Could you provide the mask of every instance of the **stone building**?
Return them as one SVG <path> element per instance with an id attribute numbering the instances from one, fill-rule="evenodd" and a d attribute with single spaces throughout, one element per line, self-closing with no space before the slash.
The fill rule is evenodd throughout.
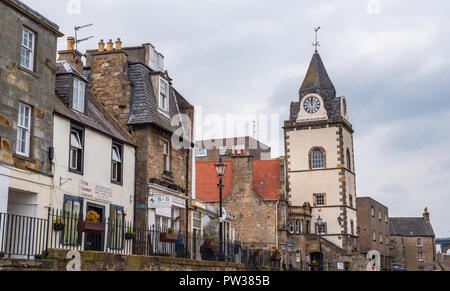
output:
<path id="1" fill-rule="evenodd" d="M 423 217 L 389 217 L 391 244 L 391 259 L 392 263 L 400 264 L 409 271 L 429 271 L 436 270 L 436 246 L 435 235 L 430 220 L 430 215 L 426 207 L 423 214 Z"/>
<path id="2" fill-rule="evenodd" d="M 0 0 L 0 161 L 0 213 L 4 213 L 34 217 L 46 217 L 52 188 L 53 130 L 53 113 L 55 101 L 55 59 L 57 43 L 57 38 L 63 36 L 58 26 L 31 8 L 19 1 L 9 0 Z"/>
<path id="3" fill-rule="evenodd" d="M 249 136 L 244 137 L 238 137 L 221 139 L 196 141 L 196 161 L 200 162 L 211 161 L 218 161 L 219 155 L 223 156 L 223 160 L 229 160 L 233 154 L 242 154 L 251 155 L 256 160 L 271 159 L 271 148 L 263 143 Z"/>
<path id="4" fill-rule="evenodd" d="M 186 211 L 192 186 L 192 174 L 193 152 L 192 135 L 194 107 L 172 86 L 172 80 L 164 66 L 164 57 L 150 44 L 132 47 L 122 47 L 122 41 L 118 38 L 114 43 L 110 39 L 106 44 L 101 40 L 97 49 L 86 51 L 86 65 L 84 69 L 84 74 L 89 81 L 95 97 L 118 122 L 125 129 L 132 135 L 137 146 L 136 209 L 136 225 L 141 226 L 157 225 L 165 228 L 172 227 L 178 230 L 186 229 L 189 218 Z"/>
<path id="5" fill-rule="evenodd" d="M 329 243 L 337 247 L 342 255 L 356 255 L 358 251 L 358 235 L 356 231 L 357 224 L 355 170 L 353 140 L 353 128 L 349 121 L 346 97 L 337 97 L 335 88 L 329 77 L 317 49 L 313 56 L 304 80 L 301 85 L 298 100 L 291 103 L 289 120 L 285 121 L 284 126 L 286 161 L 286 180 L 289 205 L 291 209 L 302 207 L 307 203 L 311 209 L 311 219 L 304 222 L 303 228 L 311 233 L 320 235 L 322 241 Z M 320 254 L 316 251 L 308 250 L 310 261 L 315 261 Z M 320 215 L 322 224 L 316 223 Z M 313 236 L 309 236 L 309 241 L 313 242 Z"/>
<path id="6" fill-rule="evenodd" d="M 358 232 L 359 234 L 360 252 L 365 255 L 372 250 L 376 250 L 380 252 L 381 258 L 381 268 L 385 270 L 390 268 L 390 243 L 389 220 L 389 216 L 388 207 L 387 207 L 373 199 L 369 197 L 358 197 L 356 201 L 357 207 Z"/>
<path id="7" fill-rule="evenodd" d="M 223 194 L 223 206 L 228 214 L 232 219 L 230 223 L 232 238 L 237 241 L 241 242 L 244 247 L 251 247 L 271 250 L 278 247 L 278 207 L 280 195 L 280 164 L 279 159 L 267 160 L 254 160 L 251 156 L 243 154 L 231 155 L 231 159 L 223 162 L 228 166 L 223 181 L 224 185 Z M 219 207 L 219 191 L 217 186 L 218 180 L 214 166 L 215 162 L 197 162 L 196 167 L 196 198 L 215 207 Z"/>

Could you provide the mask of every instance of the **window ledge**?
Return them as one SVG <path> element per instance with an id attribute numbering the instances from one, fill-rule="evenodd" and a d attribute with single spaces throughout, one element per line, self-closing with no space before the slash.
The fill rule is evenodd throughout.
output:
<path id="1" fill-rule="evenodd" d="M 29 69 L 20 65 L 18 65 L 18 69 L 24 72 L 29 74 L 38 79 L 40 78 L 40 74 L 36 73 L 37 72 L 32 71 Z"/>
<path id="2" fill-rule="evenodd" d="M 171 172 L 165 171 L 164 170 L 163 177 L 164 178 L 171 181 L 175 181 L 175 178 Z"/>

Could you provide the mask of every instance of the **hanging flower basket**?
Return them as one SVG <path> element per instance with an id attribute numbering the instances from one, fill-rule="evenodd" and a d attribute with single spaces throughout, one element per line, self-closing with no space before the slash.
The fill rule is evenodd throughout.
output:
<path id="1" fill-rule="evenodd" d="M 77 225 L 77 230 L 78 232 L 95 233 L 104 233 L 105 231 L 105 224 L 103 223 L 94 223 L 82 221 L 79 221 Z"/>
<path id="2" fill-rule="evenodd" d="M 53 230 L 56 231 L 60 231 L 64 230 L 65 226 L 64 222 L 59 222 L 61 223 L 53 223 Z"/>
<path id="3" fill-rule="evenodd" d="M 276 253 L 272 255 L 271 258 L 273 261 L 280 261 L 281 259 L 281 257 L 279 253 Z"/>
<path id="4" fill-rule="evenodd" d="M 134 233 L 125 233 L 125 239 L 128 240 L 132 240 L 136 238 L 134 237 L 136 237 Z"/>
<path id="5" fill-rule="evenodd" d="M 178 236 L 177 234 L 173 234 L 165 232 L 161 232 L 160 235 L 160 241 L 163 242 L 168 242 L 173 243 L 177 241 L 178 241 Z"/>

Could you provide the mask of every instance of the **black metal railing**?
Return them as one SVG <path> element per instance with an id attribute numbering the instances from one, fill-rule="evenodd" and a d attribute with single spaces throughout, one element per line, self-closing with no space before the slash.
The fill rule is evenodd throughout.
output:
<path id="1" fill-rule="evenodd" d="M 201 260 L 207 260 L 218 261 L 220 248 L 219 243 L 210 243 L 208 238 L 203 237 L 197 233 L 184 232 L 161 225 L 152 225 L 148 227 L 137 227 L 121 217 L 100 218 L 98 223 L 89 223 L 78 213 L 65 212 L 55 209 L 49 209 L 47 219 L 0 213 L 0 258 L 37 259 L 46 258 L 49 249 L 64 249 L 84 251 L 96 251 L 129 255 L 163 256 Z M 223 245 L 224 260 L 228 262 L 244 263 L 250 271 L 270 268 L 279 268 L 279 261 L 274 260 L 270 251 L 242 247 L 239 242 L 224 240 Z"/>

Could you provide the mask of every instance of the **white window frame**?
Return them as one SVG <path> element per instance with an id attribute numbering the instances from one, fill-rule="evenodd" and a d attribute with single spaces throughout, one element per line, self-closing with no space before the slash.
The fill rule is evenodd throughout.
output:
<path id="1" fill-rule="evenodd" d="M 22 33 L 21 47 L 20 60 L 20 65 L 25 68 L 26 68 L 31 71 L 34 71 L 34 67 L 35 47 L 35 39 L 36 41 L 35 33 L 28 29 L 24 27 L 23 26 Z M 28 57 L 29 58 L 28 63 L 28 67 L 25 61 Z M 30 36 L 32 37 L 31 42 L 30 41 Z M 25 36 L 27 36 L 27 39 L 25 39 Z"/>
<path id="2" fill-rule="evenodd" d="M 206 157 L 207 155 L 207 149 L 199 148 L 197 149 L 196 150 L 196 157 Z"/>
<path id="3" fill-rule="evenodd" d="M 311 169 L 323 169 L 325 166 L 325 160 L 324 153 L 322 150 L 318 149 L 314 149 L 311 153 Z"/>
<path id="4" fill-rule="evenodd" d="M 380 244 L 383 244 L 384 238 L 383 239 L 383 235 L 381 232 L 379 235 Z"/>
<path id="5" fill-rule="evenodd" d="M 371 207 L 371 216 L 374 217 L 375 217 L 375 209 L 372 205 Z"/>
<path id="6" fill-rule="evenodd" d="M 301 229 L 300 224 L 301 226 L 301 221 L 297 219 L 296 221 L 295 219 L 295 232 L 296 234 L 300 234 L 301 233 Z"/>
<path id="7" fill-rule="evenodd" d="M 228 147 L 226 146 L 220 146 L 219 149 L 219 155 L 225 155 L 228 149 Z"/>
<path id="8" fill-rule="evenodd" d="M 112 158 L 111 177 L 112 181 L 117 182 L 121 182 L 121 178 L 122 168 L 123 161 L 121 149 L 115 144 L 113 144 L 112 147 Z M 116 177 L 114 177 L 114 167 L 116 167 Z"/>
<path id="9" fill-rule="evenodd" d="M 79 79 L 78 78 L 74 78 L 73 90 L 72 105 L 71 107 L 75 110 L 81 113 L 85 113 L 85 83 Z"/>
<path id="10" fill-rule="evenodd" d="M 29 158 L 30 146 L 30 141 L 31 119 L 31 106 L 27 105 L 23 103 L 19 103 L 18 123 L 17 130 L 16 153 Z M 22 133 L 26 135 L 22 139 Z M 24 142 L 24 148 L 20 145 Z M 28 110 L 28 115 L 27 113 Z"/>
<path id="11" fill-rule="evenodd" d="M 203 229 L 202 228 L 202 215 L 201 213 L 197 211 L 193 211 L 192 220 L 193 218 L 193 228 L 199 230 Z M 196 227 L 194 224 L 194 222 L 198 222 L 199 223 L 199 227 Z M 198 216 L 200 217 L 196 217 L 196 214 L 200 215 Z"/>
<path id="12" fill-rule="evenodd" d="M 320 235 L 325 235 L 326 233 L 326 227 L 325 223 L 322 222 L 321 224 L 317 224 L 317 234 Z"/>
<path id="13" fill-rule="evenodd" d="M 77 165 L 79 160 L 78 158 L 79 152 L 80 151 L 82 155 L 83 151 L 83 143 L 82 136 L 80 136 L 80 132 L 76 130 L 72 129 L 70 135 L 70 139 L 69 152 L 70 150 L 69 159 L 69 166 L 71 170 L 78 171 L 78 166 L 79 166 L 80 166 L 80 170 L 82 168 L 81 165 Z M 71 165 L 73 165 L 73 158 L 72 151 L 75 151 L 76 155 L 75 158 L 76 164 L 75 168 Z M 76 140 L 78 143 L 78 145 L 73 145 L 72 142 L 72 135 L 75 134 Z M 80 163 L 82 163 L 82 160 L 80 160 Z"/>
<path id="14" fill-rule="evenodd" d="M 417 238 L 417 245 L 418 247 L 422 247 L 423 246 L 423 242 L 422 238 Z M 420 244 L 419 242 L 420 240 Z"/>
<path id="15" fill-rule="evenodd" d="M 170 158 L 170 144 L 168 140 L 163 139 L 163 146 L 164 164 L 164 171 L 170 172 L 171 171 Z"/>
<path id="16" fill-rule="evenodd" d="M 315 194 L 316 205 L 314 206 L 325 206 L 325 195 L 323 194 L 317 193 L 319 194 Z M 319 196 L 321 199 L 321 203 L 319 203 L 319 198 L 318 200 Z"/>
<path id="17" fill-rule="evenodd" d="M 170 87 L 169 82 L 167 82 L 164 78 L 160 77 L 159 76 L 158 95 L 158 100 L 159 108 L 164 111 L 168 112 L 169 110 L 169 105 Z M 162 94 L 161 90 L 162 84 L 165 84 L 166 86 L 166 90 L 165 94 L 166 95 Z"/>
<path id="18" fill-rule="evenodd" d="M 423 252 L 418 252 L 418 260 L 419 262 L 423 262 L 424 260 Z"/>

